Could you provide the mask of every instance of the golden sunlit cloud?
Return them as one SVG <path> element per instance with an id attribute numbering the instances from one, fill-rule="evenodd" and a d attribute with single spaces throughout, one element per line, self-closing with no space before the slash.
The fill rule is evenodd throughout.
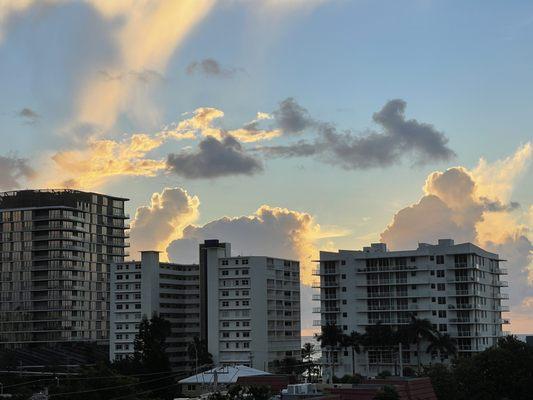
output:
<path id="1" fill-rule="evenodd" d="M 93 0 L 92 3 L 102 15 L 117 26 L 115 39 L 119 54 L 106 65 L 101 66 L 108 74 L 117 76 L 129 71 L 164 71 L 171 55 L 183 41 L 187 35 L 207 14 L 214 4 L 214 0 L 148 1 L 150 0 L 122 1 Z M 93 125 L 107 129 L 114 124 L 119 114 L 127 109 L 132 88 L 132 80 L 104 80 L 96 76 L 92 79 L 88 79 L 82 87 L 78 98 L 75 124 Z M 121 20 L 121 24 L 116 24 L 117 19 Z"/>
<path id="2" fill-rule="evenodd" d="M 149 205 L 140 207 L 136 211 L 131 227 L 131 256 L 134 260 L 138 255 L 139 251 L 148 250 L 161 251 L 161 260 L 168 261 L 166 250 L 167 246 L 174 240 L 182 237 L 184 228 L 190 224 L 196 222 L 199 214 L 198 210 L 200 203 L 198 197 L 189 195 L 184 189 L 178 188 L 166 188 L 160 193 L 153 193 Z"/>

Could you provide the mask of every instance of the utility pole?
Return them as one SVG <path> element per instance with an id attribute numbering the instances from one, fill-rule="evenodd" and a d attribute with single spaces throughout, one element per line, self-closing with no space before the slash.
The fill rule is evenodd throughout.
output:
<path id="1" fill-rule="evenodd" d="M 400 377 L 403 377 L 403 368 L 402 351 L 402 344 L 400 341 L 399 346 L 399 361 L 400 373 Z"/>

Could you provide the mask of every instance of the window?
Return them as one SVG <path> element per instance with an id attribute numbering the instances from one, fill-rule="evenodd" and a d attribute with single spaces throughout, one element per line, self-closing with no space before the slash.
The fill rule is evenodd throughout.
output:
<path id="1" fill-rule="evenodd" d="M 242 271 L 242 275 L 249 275 L 249 269 L 245 269 L 243 270 Z M 243 263 L 244 265 L 244 261 L 243 259 Z"/>
<path id="2" fill-rule="evenodd" d="M 227 270 L 223 270 L 222 273 L 223 276 L 225 276 L 229 275 L 229 271 Z"/>
<path id="3" fill-rule="evenodd" d="M 222 260 L 221 264 L 224 265 L 228 265 L 228 260 Z M 227 273 L 226 274 L 227 276 Z"/>
<path id="4" fill-rule="evenodd" d="M 243 337 L 250 337 L 250 332 L 243 332 Z"/>
<path id="5" fill-rule="evenodd" d="M 243 259 L 242 262 L 243 265 L 247 265 L 249 262 L 249 260 L 247 259 Z M 244 275 L 244 270 L 243 273 Z"/>
<path id="6" fill-rule="evenodd" d="M 222 303 L 222 307 L 229 307 L 229 302 L 227 301 L 223 301 Z"/>
<path id="7" fill-rule="evenodd" d="M 135 309 L 141 309 L 141 304 L 135 304 Z"/>
<path id="8" fill-rule="evenodd" d="M 250 343 L 248 342 L 244 342 L 243 345 L 244 348 L 249 348 L 250 347 Z"/>
<path id="9" fill-rule="evenodd" d="M 223 338 L 229 338 L 229 332 L 223 332 L 222 335 Z"/>
<path id="10" fill-rule="evenodd" d="M 446 297 L 438 297 L 438 304 L 446 304 Z"/>
<path id="11" fill-rule="evenodd" d="M 432 302 L 436 302 L 436 298 L 434 297 L 432 297 L 431 300 Z"/>
<path id="12" fill-rule="evenodd" d="M 342 287 L 342 292 L 346 292 L 346 287 Z"/>
<path id="13" fill-rule="evenodd" d="M 242 305 L 245 306 L 249 306 L 249 301 L 246 300 L 242 302 Z"/>
<path id="14" fill-rule="evenodd" d="M 347 304 L 347 300 L 342 300 L 342 304 L 345 305 Z"/>
<path id="15" fill-rule="evenodd" d="M 237 258 L 235 261 L 235 265 L 239 265 L 239 261 Z"/>
<path id="16" fill-rule="evenodd" d="M 234 273 L 234 275 L 239 275 L 240 271 L 239 273 L 239 270 L 235 270 Z M 236 261 L 238 261 L 237 259 Z"/>
<path id="17" fill-rule="evenodd" d="M 248 285 L 249 283 L 249 281 L 247 280 L 242 280 L 242 285 Z"/>
<path id="18" fill-rule="evenodd" d="M 431 270 L 433 271 L 430 271 L 430 275 L 434 276 L 435 275 L 435 271 Z"/>
<path id="19" fill-rule="evenodd" d="M 444 256 L 442 255 L 437 255 L 436 258 L 436 263 L 439 264 L 444 264 Z"/>
<path id="20" fill-rule="evenodd" d="M 141 279 L 141 274 L 135 274 L 135 279 Z"/>
<path id="21" fill-rule="evenodd" d="M 346 265 L 346 261 L 345 260 L 341 260 L 341 265 Z"/>
<path id="22" fill-rule="evenodd" d="M 430 256 L 430 261 L 434 261 L 434 256 Z"/>
<path id="23" fill-rule="evenodd" d="M 439 317 L 440 318 L 445 318 L 447 317 L 447 313 L 446 310 L 440 310 L 438 311 Z"/>
<path id="24" fill-rule="evenodd" d="M 447 325 L 445 324 L 439 324 L 439 331 L 442 332 L 446 332 L 447 330 Z"/>
<path id="25" fill-rule="evenodd" d="M 437 286 L 437 290 L 440 291 L 445 291 L 445 284 L 443 283 L 438 283 Z"/>
<path id="26" fill-rule="evenodd" d="M 438 270 L 437 273 L 437 277 L 441 278 L 445 277 L 445 271 L 443 270 Z"/>
<path id="27" fill-rule="evenodd" d="M 416 257 L 411 257 L 410 260 L 411 262 L 415 262 L 416 261 Z"/>
<path id="28" fill-rule="evenodd" d="M 431 285 L 431 289 L 435 289 L 436 287 L 436 286 L 433 282 Z"/>
<path id="29" fill-rule="evenodd" d="M 343 312 L 343 317 L 346 318 L 347 318 L 347 313 L 345 312 Z"/>
<path id="30" fill-rule="evenodd" d="M 436 310 L 432 310 L 432 315 L 435 316 L 437 315 L 437 311 Z"/>
<path id="31" fill-rule="evenodd" d="M 223 291 L 222 292 L 222 296 L 225 297 L 229 296 L 229 291 L 225 291 L 227 290 Z"/>
<path id="32" fill-rule="evenodd" d="M 344 274 L 342 274 L 341 277 L 341 279 L 346 279 L 346 275 Z"/>

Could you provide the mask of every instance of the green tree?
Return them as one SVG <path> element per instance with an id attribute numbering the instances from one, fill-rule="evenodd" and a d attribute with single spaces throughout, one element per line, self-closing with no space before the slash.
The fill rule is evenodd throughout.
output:
<path id="1" fill-rule="evenodd" d="M 365 336 L 355 331 L 353 331 L 348 335 L 343 335 L 342 341 L 344 346 L 351 348 L 352 366 L 352 375 L 356 375 L 355 369 L 356 369 L 356 360 L 355 354 L 360 354 L 365 341 Z"/>
<path id="2" fill-rule="evenodd" d="M 378 392 L 374 397 L 373 399 L 376 400 L 399 400 L 400 398 L 398 393 L 395 387 L 390 385 L 386 385 L 380 390 Z"/>
<path id="3" fill-rule="evenodd" d="M 430 354 L 436 351 L 440 356 L 441 363 L 444 361 L 444 355 L 450 355 L 454 356 L 457 352 L 457 344 L 456 340 L 452 338 L 449 334 L 442 334 L 438 331 L 430 338 L 430 342 L 427 348 L 426 352 Z"/>
<path id="4" fill-rule="evenodd" d="M 321 348 L 326 349 L 327 364 L 331 367 L 332 379 L 335 375 L 334 370 L 335 372 L 334 352 L 342 342 L 342 338 L 343 334 L 339 327 L 338 328 L 335 324 L 328 324 L 321 326 L 321 334 L 315 334 L 316 340 L 320 342 Z"/>
<path id="5" fill-rule="evenodd" d="M 145 316 L 140 323 L 139 332 L 136 337 L 134 343 L 134 358 L 142 365 L 144 369 L 150 372 L 157 372 L 170 370 L 170 363 L 166 352 L 165 351 L 167 347 L 166 340 L 171 333 L 171 327 L 170 322 L 154 314 L 149 321 Z"/>
<path id="6" fill-rule="evenodd" d="M 290 375 L 298 375 L 302 373 L 305 369 L 305 368 L 300 361 L 293 357 L 287 357 L 280 360 L 273 360 L 272 367 L 275 372 L 279 374 Z"/>
<path id="7" fill-rule="evenodd" d="M 198 369 L 203 370 L 213 365 L 212 355 L 208 351 L 207 341 L 198 337 L 194 337 L 193 341 L 188 346 L 187 352 L 188 352 L 189 359 L 194 367 L 195 373 L 198 373 Z"/>
<path id="8" fill-rule="evenodd" d="M 513 336 L 508 336 L 499 340 L 498 344 L 470 358 L 459 358 L 454 366 L 453 370 L 457 385 L 459 395 L 457 400 L 500 400 L 505 398 L 512 400 L 522 400 L 531 399 L 533 391 L 533 348 Z"/>
<path id="9" fill-rule="evenodd" d="M 435 336 L 435 331 L 431 322 L 427 319 L 420 319 L 412 315 L 410 323 L 405 327 L 407 335 L 410 339 L 411 343 L 416 344 L 417 354 L 417 361 L 418 371 L 421 371 L 421 353 L 420 346 L 423 341 L 432 341 Z"/>
<path id="10" fill-rule="evenodd" d="M 303 346 L 301 350 L 302 360 L 304 362 L 305 370 L 307 374 L 309 380 L 312 381 L 312 376 L 314 369 L 313 355 L 315 354 L 316 350 L 314 345 L 310 343 L 306 342 Z"/>
<path id="11" fill-rule="evenodd" d="M 439 400 L 454 400 L 458 399 L 458 392 L 457 388 L 458 384 L 455 377 L 453 369 L 445 364 L 433 364 L 424 368 L 420 375 L 429 377 L 436 395 Z"/>

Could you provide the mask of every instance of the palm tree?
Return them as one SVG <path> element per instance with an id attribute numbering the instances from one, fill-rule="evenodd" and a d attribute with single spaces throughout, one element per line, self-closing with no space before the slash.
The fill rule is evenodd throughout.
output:
<path id="1" fill-rule="evenodd" d="M 339 327 L 334 324 L 327 323 L 321 327 L 321 334 L 315 334 L 316 340 L 320 342 L 321 348 L 326 348 L 326 357 L 331 367 L 332 373 L 332 379 L 334 375 L 334 370 L 333 353 L 334 349 L 338 347 L 341 342 L 342 338 L 342 332 Z"/>
<path id="2" fill-rule="evenodd" d="M 352 375 L 355 376 L 355 353 L 360 354 L 365 339 L 364 335 L 359 333 L 353 330 L 349 335 L 344 335 L 342 340 L 344 347 L 351 347 L 352 363 Z"/>
<path id="3" fill-rule="evenodd" d="M 417 356 L 418 372 L 421 368 L 421 359 L 420 346 L 422 341 L 426 340 L 431 342 L 435 336 L 435 330 L 431 322 L 427 319 L 420 319 L 412 315 L 411 317 L 411 321 L 406 327 L 406 331 L 411 340 L 410 339 L 411 343 L 416 344 L 417 352 Z"/>
<path id="4" fill-rule="evenodd" d="M 315 347 L 313 344 L 309 343 L 304 343 L 304 344 L 301 350 L 302 358 L 302 359 L 307 366 L 306 367 L 308 378 L 311 378 L 311 376 L 313 368 L 313 361 L 312 357 L 315 352 L 316 352 Z"/>
<path id="5" fill-rule="evenodd" d="M 455 355 L 457 352 L 457 344 L 455 339 L 448 334 L 441 334 L 440 332 L 436 332 L 434 336 L 431 340 L 427 348 L 427 353 L 439 352 L 441 359 L 441 363 L 443 360 L 442 354 L 446 354 Z"/>
<path id="6" fill-rule="evenodd" d="M 390 350 L 396 346 L 397 342 L 397 338 L 395 334 L 390 325 L 384 325 L 380 320 L 376 324 L 367 326 L 365 328 L 365 333 L 362 338 L 362 343 L 364 347 L 367 352 L 371 349 L 378 349 L 382 353 L 385 349 L 385 351 Z"/>

